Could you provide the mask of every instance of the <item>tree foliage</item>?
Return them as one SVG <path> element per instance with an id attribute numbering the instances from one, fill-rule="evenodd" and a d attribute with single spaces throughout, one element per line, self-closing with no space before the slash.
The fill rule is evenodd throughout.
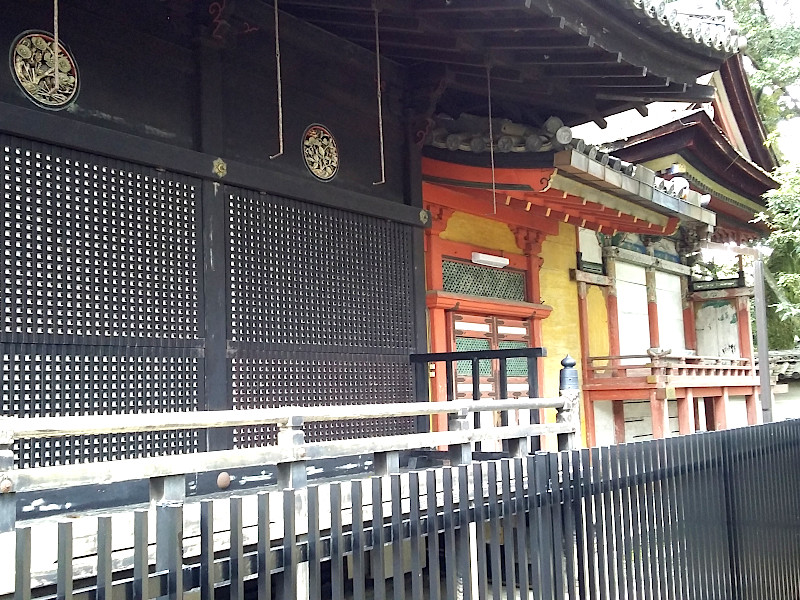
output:
<path id="1" fill-rule="evenodd" d="M 794 348 L 797 342 L 795 337 L 800 331 L 800 171 L 795 164 L 779 168 L 776 175 L 781 187 L 766 193 L 767 212 L 759 217 L 771 227 L 771 233 L 767 243 L 772 249 L 772 253 L 767 262 L 768 272 L 776 275 L 768 275 L 767 302 L 771 309 L 768 330 L 771 348 L 776 349 Z"/>
<path id="2" fill-rule="evenodd" d="M 800 60 L 800 27 L 797 26 L 795 0 L 722 0 L 726 7 L 734 12 L 735 18 L 748 42 L 745 53 L 751 59 L 754 70 L 749 73 L 751 86 L 763 120 L 768 130 L 773 131 L 780 120 L 800 115 Z"/>

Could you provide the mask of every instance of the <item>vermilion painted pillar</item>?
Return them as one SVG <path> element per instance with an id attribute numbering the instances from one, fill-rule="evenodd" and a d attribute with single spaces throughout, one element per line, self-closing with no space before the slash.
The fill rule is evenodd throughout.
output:
<path id="1" fill-rule="evenodd" d="M 652 421 L 653 435 L 654 439 L 659 439 L 669 437 L 670 433 L 668 423 L 667 400 L 658 397 L 655 389 L 649 391 L 649 397 Z"/>
<path id="2" fill-rule="evenodd" d="M 727 412 L 729 401 L 729 394 L 727 388 L 723 387 L 721 395 L 714 398 L 714 430 L 719 431 L 727 429 Z"/>
<path id="3" fill-rule="evenodd" d="M 679 426 L 679 432 L 682 436 L 696 432 L 695 409 L 695 402 L 692 388 L 687 388 L 685 392 L 685 397 L 677 399 Z"/>
<path id="4" fill-rule="evenodd" d="M 609 356 L 620 356 L 619 320 L 616 281 L 616 260 L 608 256 L 606 260 L 606 274 L 610 279 L 610 284 L 605 290 L 606 305 L 608 325 Z M 612 407 L 614 418 L 615 441 L 622 444 L 625 440 L 625 430 L 624 405 L 622 401 L 612 401 Z M 612 368 L 618 364 L 618 360 L 612 359 L 610 364 Z"/>
<path id="5" fill-rule="evenodd" d="M 660 346 L 658 322 L 657 296 L 656 285 L 656 274 L 655 270 L 651 268 L 647 268 L 645 272 L 646 278 L 646 286 L 648 314 L 650 345 L 651 348 L 656 348 Z"/>
<path id="6" fill-rule="evenodd" d="M 697 350 L 697 341 L 696 320 L 693 300 L 691 298 L 687 277 L 681 277 L 681 284 L 683 304 L 683 321 L 685 345 L 686 349 Z"/>
<path id="7" fill-rule="evenodd" d="M 744 296 L 740 296 L 735 299 L 738 327 L 738 338 L 741 358 L 749 358 L 752 365 L 754 356 L 752 330 L 749 307 L 749 297 Z M 761 423 L 763 419 L 762 408 L 760 398 L 760 394 L 754 390 L 754 393 L 745 396 L 746 401 L 747 419 L 748 425 L 753 425 Z M 753 372 L 755 375 L 755 368 Z"/>
<path id="8" fill-rule="evenodd" d="M 579 332 L 582 356 L 584 357 L 582 364 L 582 370 L 584 381 L 587 379 L 587 368 L 589 353 L 589 331 L 588 302 L 587 298 L 588 290 L 588 285 L 580 280 L 577 284 L 578 296 L 578 304 Z M 583 393 L 583 407 L 586 432 L 587 445 L 591 447 L 596 445 L 596 437 L 594 407 L 589 393 Z"/>

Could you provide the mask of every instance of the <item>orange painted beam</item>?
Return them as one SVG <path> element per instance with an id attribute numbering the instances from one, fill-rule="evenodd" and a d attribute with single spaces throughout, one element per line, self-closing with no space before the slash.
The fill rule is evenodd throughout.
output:
<path id="1" fill-rule="evenodd" d="M 713 404 L 714 402 L 714 431 L 720 431 L 728 428 L 727 417 L 729 401 L 729 393 L 727 388 L 723 388 L 721 395 L 714 397 Z"/>

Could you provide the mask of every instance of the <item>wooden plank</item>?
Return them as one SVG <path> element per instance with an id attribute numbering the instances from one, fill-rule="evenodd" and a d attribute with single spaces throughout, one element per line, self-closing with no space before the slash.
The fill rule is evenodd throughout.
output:
<path id="1" fill-rule="evenodd" d="M 323 442 L 290 447 L 276 446 L 126 460 L 15 470 L 4 475 L 12 481 L 15 491 L 36 491 L 71 486 L 92 485 L 206 471 L 226 470 L 258 465 L 288 463 L 303 459 L 321 459 L 351 456 L 367 453 L 414 449 L 437 446 L 501 440 L 573 432 L 574 425 L 563 423 L 547 423 L 460 431 L 453 431 Z"/>

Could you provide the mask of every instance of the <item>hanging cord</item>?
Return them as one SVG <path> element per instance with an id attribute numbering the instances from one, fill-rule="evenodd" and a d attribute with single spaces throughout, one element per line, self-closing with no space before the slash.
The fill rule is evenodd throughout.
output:
<path id="1" fill-rule="evenodd" d="M 381 57 L 380 50 L 379 21 L 379 11 L 377 3 L 373 4 L 374 13 L 376 59 L 377 97 L 378 121 L 379 128 L 381 177 L 379 181 L 373 182 L 373 185 L 381 185 L 385 183 L 385 160 L 384 137 L 384 129 L 382 103 Z"/>
<path id="2" fill-rule="evenodd" d="M 496 184 L 494 147 L 493 124 L 492 101 L 491 74 L 491 65 L 487 62 L 486 68 L 487 76 L 487 92 L 488 106 L 489 134 L 489 142 L 492 186 L 493 214 L 497 215 Z"/>
<path id="3" fill-rule="evenodd" d="M 280 156 L 284 153 L 284 121 L 282 95 L 281 51 L 280 50 L 279 17 L 279 13 L 278 0 L 274 0 L 274 19 L 275 41 L 276 70 L 277 88 L 278 123 L 279 137 L 279 152 L 270 156 L 270 159 L 274 159 Z"/>
<path id="4" fill-rule="evenodd" d="M 54 0 L 54 23 L 53 27 L 54 35 L 53 49 L 54 67 L 54 93 L 58 93 L 59 83 L 59 66 L 58 62 L 59 54 L 59 11 L 58 0 Z"/>

